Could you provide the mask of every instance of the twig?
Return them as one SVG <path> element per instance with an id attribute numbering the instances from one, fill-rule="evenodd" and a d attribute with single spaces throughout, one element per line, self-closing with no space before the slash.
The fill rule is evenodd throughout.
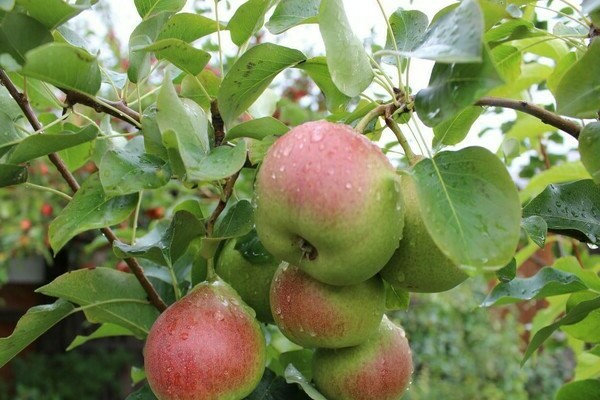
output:
<path id="1" fill-rule="evenodd" d="M 226 206 L 228 201 L 232 194 L 235 183 L 240 173 L 240 170 L 233 175 L 227 179 L 223 192 L 223 195 L 220 200 L 210 217 L 206 224 L 207 236 L 212 236 L 214 230 L 214 226 L 216 221 Z"/>
<path id="2" fill-rule="evenodd" d="M 135 126 L 139 128 L 140 118 L 140 114 L 134 110 L 130 108 L 122 101 L 115 102 L 102 99 L 101 101 L 78 92 L 64 89 L 60 89 L 66 94 L 66 102 L 71 106 L 77 104 L 81 104 L 89 107 L 100 113 L 105 113 L 111 115 Z"/>
<path id="3" fill-rule="evenodd" d="M 512 109 L 526 113 L 539 119 L 544 123 L 555 127 L 567 133 L 577 139 L 581 130 L 581 126 L 574 122 L 564 118 L 552 112 L 538 106 L 530 104 L 529 102 L 502 98 L 488 97 L 484 97 L 475 103 L 475 105 L 482 106 L 492 106 Z"/>
<path id="4" fill-rule="evenodd" d="M 19 92 L 4 70 L 0 69 L 0 81 L 6 88 L 10 94 L 19 106 L 35 131 L 41 131 L 43 127 L 37 118 L 26 97 Z M 142 268 L 135 258 L 126 258 L 125 261 L 146 292 L 151 303 L 160 311 L 163 311 L 168 307 L 161 298 L 145 275 Z M 55 153 L 48 154 L 50 160 L 55 166 L 63 178 L 67 183 L 73 192 L 78 192 L 80 185 L 68 169 L 59 155 Z M 101 231 L 111 245 L 118 239 L 114 233 L 110 228 L 106 227 L 101 229 Z"/>
<path id="5" fill-rule="evenodd" d="M 214 131 L 215 141 L 215 147 L 220 146 L 223 142 L 225 134 L 224 129 L 224 122 L 218 108 L 218 103 L 216 99 L 210 102 L 211 107 L 211 111 L 212 123 Z"/>

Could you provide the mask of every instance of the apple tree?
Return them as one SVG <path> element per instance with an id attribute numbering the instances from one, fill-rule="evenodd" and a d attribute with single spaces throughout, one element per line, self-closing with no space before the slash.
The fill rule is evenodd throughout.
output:
<path id="1" fill-rule="evenodd" d="M 443 293 L 478 275 L 492 283 L 482 308 L 546 298 L 551 306 L 535 318 L 523 364 L 558 330 L 569 336 L 578 364 L 575 379 L 558 390 L 558 400 L 600 396 L 600 352 L 595 344 L 600 342 L 600 260 L 590 251 L 600 244 L 600 26 L 600 1 L 463 0 L 439 10 L 431 20 L 417 7 L 387 13 L 379 0 L 351 6 L 380 8 L 387 40 L 365 46 L 354 33 L 341 0 L 249 0 L 241 3 L 227 22 L 218 16 L 225 3 L 217 0 L 194 12 L 184 11 L 186 0 L 133 0 L 142 21 L 131 31 L 125 61 L 115 64 L 95 54 L 69 21 L 99 1 L 0 0 L 0 187 L 26 186 L 34 197 L 39 190 L 55 194 L 62 204 L 48 227 L 49 246 L 55 255 L 82 232 L 98 232 L 98 241 L 108 241 L 118 266 L 75 269 L 36 289 L 57 301 L 29 309 L 10 336 L 0 339 L 0 365 L 4 365 L 54 325 L 77 312 L 98 326 L 94 337 L 130 335 L 144 342 L 145 371 L 136 371 L 137 390 L 130 399 L 292 399 L 389 399 L 401 397 L 409 384 L 413 368 L 409 337 L 399 325 L 393 310 L 410 310 L 410 293 Z M 305 24 L 322 40 L 325 52 L 310 55 L 289 46 L 279 35 Z M 61 184 L 33 185 L 33 164 L 46 157 L 62 178 Z M 557 257 L 533 276 L 523 277 L 519 268 L 541 248 L 551 249 Z M 467 142 L 481 125 L 504 135 L 496 152 Z M 150 223 L 139 222 L 144 198 L 162 195 L 171 200 L 154 212 Z M 428 85 L 419 86 L 410 78 L 419 59 L 433 62 Z M 297 99 L 308 92 L 299 82 L 318 87 L 317 99 L 299 119 Z M 289 103 L 278 102 L 276 76 L 295 76 Z M 226 38 L 237 48 L 230 52 Z"/>

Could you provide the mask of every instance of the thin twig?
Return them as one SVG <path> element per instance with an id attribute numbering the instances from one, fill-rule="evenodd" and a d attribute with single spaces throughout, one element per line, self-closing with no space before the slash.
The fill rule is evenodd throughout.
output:
<path id="1" fill-rule="evenodd" d="M 105 113 L 111 115 L 135 126 L 139 128 L 140 118 L 140 114 L 126 105 L 123 101 L 114 102 L 103 99 L 99 102 L 94 98 L 75 91 L 63 89 L 62 90 L 66 95 L 66 102 L 71 106 L 77 104 L 81 104 L 89 107 L 100 113 Z"/>
<path id="2" fill-rule="evenodd" d="M 36 116 L 27 99 L 23 94 L 19 92 L 4 70 L 0 69 L 0 81 L 6 88 L 10 94 L 19 106 L 35 131 L 41 131 L 43 128 Z M 168 307 L 161 298 L 145 275 L 142 268 L 135 258 L 126 258 L 125 261 L 146 292 L 151 303 L 160 311 L 163 311 Z M 80 185 L 57 153 L 52 153 L 48 155 L 50 160 L 55 166 L 63 178 L 67 183 L 73 192 L 78 192 Z M 114 233 L 110 228 L 107 227 L 100 229 L 111 245 L 118 239 Z"/>
<path id="3" fill-rule="evenodd" d="M 217 100 L 213 100 L 210 104 L 211 108 L 211 116 L 215 139 L 215 147 L 220 146 L 223 142 L 225 134 L 224 129 L 224 122 L 220 113 Z"/>
<path id="4" fill-rule="evenodd" d="M 233 175 L 227 179 L 223 192 L 223 195 L 220 200 L 210 217 L 206 224 L 207 236 L 212 236 L 214 228 L 216 221 L 226 206 L 228 201 L 233 193 L 233 189 L 236 181 L 239 176 L 240 170 Z"/>
<path id="5" fill-rule="evenodd" d="M 574 122 L 564 118 L 556 114 L 541 107 L 531 104 L 526 101 L 515 100 L 502 98 L 488 97 L 483 97 L 475 103 L 475 105 L 482 106 L 488 106 L 508 108 L 523 112 L 533 116 L 539 119 L 544 123 L 555 127 L 567 133 L 577 139 L 581 130 L 581 126 Z"/>

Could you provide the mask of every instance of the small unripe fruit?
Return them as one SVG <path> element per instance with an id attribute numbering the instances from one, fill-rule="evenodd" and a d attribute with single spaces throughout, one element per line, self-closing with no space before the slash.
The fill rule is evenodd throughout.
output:
<path id="1" fill-rule="evenodd" d="M 382 321 L 378 332 L 367 341 L 359 346 L 341 349 L 317 349 L 313 359 L 313 378 L 318 389 L 329 400 L 398 400 L 410 384 L 413 367 L 410 348 L 403 329 L 397 326 L 384 317 Z"/>
<path id="2" fill-rule="evenodd" d="M 50 204 L 46 203 L 44 203 L 41 208 L 40 211 L 43 216 L 48 217 L 52 216 L 53 212 L 53 208 Z"/>
<path id="3" fill-rule="evenodd" d="M 144 350 L 145 370 L 148 382 L 153 392 L 159 400 L 203 400 L 213 399 L 234 400 L 242 399 L 253 391 L 260 380 L 264 371 L 266 358 L 266 346 L 264 337 L 251 309 L 245 305 L 232 288 L 222 281 L 201 283 L 184 297 L 172 305 L 160 315 L 150 330 Z"/>
<path id="4" fill-rule="evenodd" d="M 385 293 L 383 283 L 379 275 L 356 285 L 339 287 L 319 282 L 294 266 L 283 263 L 275 274 L 271 287 L 271 309 L 276 323 L 284 335 L 293 342 L 304 347 L 339 348 L 358 345 L 364 342 L 376 332 L 383 316 L 385 305 Z"/>
<path id="5" fill-rule="evenodd" d="M 267 250 L 277 258 L 294 264 L 319 281 L 334 285 L 350 285 L 362 282 L 374 276 L 387 262 L 395 250 L 402 235 L 403 213 L 398 177 L 389 161 L 377 146 L 348 126 L 324 121 L 303 123 L 277 140 L 269 150 L 257 175 L 255 223 L 259 237 Z"/>

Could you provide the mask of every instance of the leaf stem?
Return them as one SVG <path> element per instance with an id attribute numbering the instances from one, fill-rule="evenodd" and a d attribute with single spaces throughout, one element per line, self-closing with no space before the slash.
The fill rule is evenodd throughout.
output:
<path id="1" fill-rule="evenodd" d="M 393 32 L 392 28 L 383 6 L 380 0 L 376 0 L 381 12 L 383 16 L 387 27 L 387 31 L 390 39 L 396 52 L 395 56 L 396 58 L 396 63 L 398 75 L 398 80 L 399 84 L 398 88 L 405 94 L 405 91 L 402 79 L 401 59 L 397 52 L 399 51 L 397 45 Z"/>
<path id="2" fill-rule="evenodd" d="M 136 236 L 137 232 L 138 222 L 144 192 L 142 189 L 139 193 L 138 200 L 134 213 L 134 218 L 132 224 L 132 231 L 131 246 L 135 245 L 136 241 Z"/>
<path id="3" fill-rule="evenodd" d="M 26 182 L 22 184 L 25 187 L 31 189 L 48 192 L 54 194 L 67 200 L 67 201 L 71 201 L 72 197 L 58 190 L 48 187 L 31 183 L 30 182 Z"/>
<path id="4" fill-rule="evenodd" d="M 215 15 L 215 19 L 217 24 L 217 36 L 219 51 L 218 50 L 219 56 L 219 65 L 222 79 L 224 76 L 223 58 L 222 49 L 222 45 L 221 34 L 219 16 L 218 8 L 218 4 L 219 0 L 214 0 Z"/>
<path id="5" fill-rule="evenodd" d="M 416 156 L 412 150 L 406 138 L 403 134 L 398 124 L 390 116 L 386 116 L 385 119 L 386 124 L 390 130 L 394 133 L 399 143 L 403 149 L 410 165 L 414 166 L 418 161 Z"/>
<path id="6" fill-rule="evenodd" d="M 178 284 L 177 278 L 175 274 L 174 268 L 170 260 L 167 260 L 169 273 L 172 281 L 172 285 L 173 287 L 176 300 L 179 300 L 182 296 L 182 294 Z"/>

